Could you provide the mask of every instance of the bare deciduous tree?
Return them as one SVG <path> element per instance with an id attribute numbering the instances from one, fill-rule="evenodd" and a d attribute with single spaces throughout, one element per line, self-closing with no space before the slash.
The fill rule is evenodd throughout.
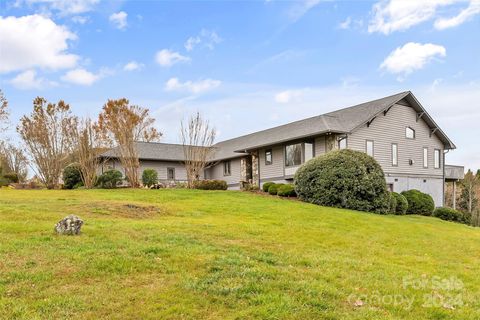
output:
<path id="1" fill-rule="evenodd" d="M 77 125 L 78 119 L 70 112 L 70 106 L 63 101 L 56 103 L 48 103 L 43 97 L 38 97 L 33 101 L 34 109 L 31 115 L 22 117 L 18 126 L 17 130 L 24 142 L 35 166 L 34 170 L 41 181 L 50 189 L 58 186 L 60 176 L 72 151 L 73 143 L 73 133 Z"/>
<path id="2" fill-rule="evenodd" d="M 208 160 L 213 151 L 212 146 L 214 142 L 216 134 L 215 128 L 210 127 L 209 122 L 203 118 L 198 111 L 194 116 L 191 116 L 186 124 L 182 121 L 181 126 L 181 136 L 185 160 L 185 166 L 187 175 L 188 187 L 190 188 L 194 187 L 194 182 L 199 180 L 201 175 L 203 174 L 208 162 Z"/>
<path id="3" fill-rule="evenodd" d="M 0 132 L 3 131 L 5 131 L 7 128 L 8 118 L 9 114 L 8 107 L 8 102 L 4 95 L 2 90 L 0 88 Z"/>
<path id="4" fill-rule="evenodd" d="M 139 161 L 135 141 L 142 141 L 149 142 L 159 140 L 162 134 L 153 127 L 154 120 L 149 114 L 149 110 L 138 106 L 129 104 L 129 100 L 124 98 L 116 100 L 110 100 L 103 106 L 103 110 L 99 116 L 97 130 L 101 135 L 103 140 L 116 147 L 114 150 L 124 169 L 126 177 L 132 187 L 139 187 L 140 183 L 138 170 L 139 168 Z"/>
<path id="5" fill-rule="evenodd" d="M 461 183 L 462 189 L 459 206 L 464 210 L 470 214 L 474 211 L 478 204 L 478 200 L 476 196 L 477 188 L 480 184 L 480 174 L 475 174 L 470 170 L 468 170 L 463 179 Z"/>
<path id="6" fill-rule="evenodd" d="M 103 149 L 103 144 L 101 138 L 96 130 L 96 124 L 88 118 L 81 121 L 74 132 L 75 157 L 80 169 L 83 183 L 85 187 L 89 189 L 94 187 L 96 182 L 97 177 L 96 173 L 102 161 L 99 156 Z"/>
<path id="7" fill-rule="evenodd" d="M 0 155 L 1 161 L 4 166 L 4 173 L 13 173 L 17 174 L 20 182 L 25 181 L 28 173 L 28 162 L 24 152 L 21 148 L 17 147 L 11 143 L 3 142 L 3 140 L 0 144 Z"/>

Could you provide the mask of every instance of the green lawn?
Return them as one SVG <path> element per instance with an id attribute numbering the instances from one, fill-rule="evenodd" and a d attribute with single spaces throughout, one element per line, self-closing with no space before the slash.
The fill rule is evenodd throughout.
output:
<path id="1" fill-rule="evenodd" d="M 305 204 L 300 202 L 241 192 L 173 190 L 115 190 L 39 191 L 1 189 L 0 194 L 0 319 L 261 319 L 480 319 L 480 229 L 419 216 L 383 216 Z M 82 236 L 58 236 L 53 233 L 54 223 L 72 212 L 85 220 Z"/>

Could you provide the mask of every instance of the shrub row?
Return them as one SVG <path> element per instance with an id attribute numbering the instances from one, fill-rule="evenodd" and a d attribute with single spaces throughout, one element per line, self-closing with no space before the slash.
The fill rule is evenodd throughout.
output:
<path id="1" fill-rule="evenodd" d="M 267 182 L 263 184 L 262 189 L 265 192 L 267 192 L 272 195 L 277 195 L 283 197 L 296 197 L 296 193 L 295 190 L 294 185 L 290 184 L 286 184 L 280 183 L 277 184 L 272 182 Z"/>
<path id="2" fill-rule="evenodd" d="M 436 208 L 433 214 L 433 216 L 434 216 L 443 220 L 468 224 L 470 222 L 469 221 L 468 217 L 461 212 L 451 208 L 445 207 L 439 207 L 441 208 Z"/>
<path id="3" fill-rule="evenodd" d="M 194 187 L 195 189 L 206 190 L 227 190 L 228 188 L 227 182 L 222 180 L 200 180 L 194 182 Z"/>
<path id="4" fill-rule="evenodd" d="M 411 190 L 405 191 L 401 193 L 407 200 L 408 206 L 406 213 L 409 214 L 416 214 L 430 216 L 434 213 L 435 205 L 433 199 L 430 195 L 423 193 L 418 190 L 413 189 Z"/>

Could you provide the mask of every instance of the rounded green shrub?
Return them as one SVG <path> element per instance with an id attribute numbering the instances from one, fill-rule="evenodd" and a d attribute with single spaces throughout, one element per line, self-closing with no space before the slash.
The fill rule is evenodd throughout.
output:
<path id="1" fill-rule="evenodd" d="M 278 188 L 277 195 L 281 196 L 282 197 L 295 197 L 296 195 L 296 193 L 293 185 L 291 184 L 286 184 L 284 185 L 283 185 Z"/>
<path id="2" fill-rule="evenodd" d="M 158 181 L 158 174 L 156 170 L 152 169 L 145 169 L 142 174 L 142 182 L 145 186 L 149 187 L 156 184 Z"/>
<path id="3" fill-rule="evenodd" d="M 122 180 L 122 173 L 117 170 L 113 169 L 105 172 L 97 178 L 97 186 L 101 188 L 108 189 L 116 188 L 118 185 Z"/>
<path id="4" fill-rule="evenodd" d="M 8 180 L 12 183 L 17 183 L 19 182 L 19 178 L 17 174 L 18 173 L 11 172 L 13 173 L 7 173 L 3 175 L 4 178 Z"/>
<path id="5" fill-rule="evenodd" d="M 66 189 L 73 189 L 79 186 L 83 185 L 81 173 L 79 166 L 76 164 L 71 164 L 66 167 L 63 171 L 63 176 L 62 174 L 64 185 L 62 186 Z"/>
<path id="6" fill-rule="evenodd" d="M 268 190 L 270 186 L 276 184 L 273 182 L 267 182 L 263 184 L 262 189 L 264 192 L 268 192 Z"/>
<path id="7" fill-rule="evenodd" d="M 194 185 L 193 185 L 195 189 L 206 190 L 227 190 L 228 188 L 227 182 L 223 180 L 199 180 L 194 182 Z"/>
<path id="8" fill-rule="evenodd" d="M 389 209 L 389 195 L 387 188 L 383 170 L 373 157 L 368 156 L 367 153 L 346 149 L 329 152 L 325 154 L 310 160 L 298 169 L 295 175 L 295 189 L 299 198 L 304 201 L 320 205 L 345 208 L 363 211 L 381 213 L 387 213 Z"/>
<path id="9" fill-rule="evenodd" d="M 452 208 L 444 207 L 439 207 L 441 208 L 436 208 L 433 214 L 433 216 L 434 216 L 443 220 L 449 221 L 460 222 L 464 222 L 464 217 L 463 213 Z"/>
<path id="10" fill-rule="evenodd" d="M 408 208 L 406 212 L 408 214 L 416 214 L 428 216 L 431 216 L 435 208 L 434 202 L 431 196 L 420 191 L 415 189 L 405 191 L 401 193 L 407 200 L 408 204 Z"/>
<path id="11" fill-rule="evenodd" d="M 388 213 L 393 214 L 395 214 L 397 205 L 397 200 L 395 196 L 394 196 L 392 192 L 390 192 L 389 195 L 389 209 Z"/>
<path id="12" fill-rule="evenodd" d="M 281 186 L 285 185 L 281 183 L 282 184 L 274 184 L 270 185 L 269 190 L 268 188 L 268 193 L 271 195 L 276 195 L 278 194 L 278 190 Z"/>
<path id="13" fill-rule="evenodd" d="M 391 212 L 395 214 L 398 215 L 405 215 L 408 208 L 408 202 L 406 198 L 401 194 L 395 192 L 391 192 L 391 194 L 396 200 L 396 207 L 394 211 Z"/>

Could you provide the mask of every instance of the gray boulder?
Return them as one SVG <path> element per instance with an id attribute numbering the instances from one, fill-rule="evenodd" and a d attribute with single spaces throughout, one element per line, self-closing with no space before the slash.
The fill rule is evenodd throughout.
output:
<path id="1" fill-rule="evenodd" d="M 58 222 L 55 226 L 54 231 L 59 234 L 66 235 L 76 235 L 80 234 L 80 230 L 84 222 L 84 221 L 77 216 L 73 215 L 69 215 Z"/>

